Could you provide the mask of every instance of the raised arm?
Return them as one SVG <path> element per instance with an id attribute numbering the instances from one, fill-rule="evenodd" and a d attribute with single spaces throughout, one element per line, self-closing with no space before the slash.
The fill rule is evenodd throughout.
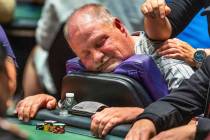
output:
<path id="1" fill-rule="evenodd" d="M 145 22 L 144 20 L 145 27 L 145 31 L 149 37 L 150 38 L 156 40 L 165 40 L 171 37 L 174 37 L 184 29 L 198 11 L 203 7 L 204 3 L 204 1 L 192 0 L 172 0 L 166 3 L 165 0 L 156 0 L 158 1 L 150 0 L 146 0 L 144 4 L 140 7 L 142 12 L 145 16 Z"/>
<path id="2" fill-rule="evenodd" d="M 164 40 L 169 38 L 171 34 L 172 30 L 171 24 L 166 16 L 171 12 L 171 9 L 166 5 L 165 0 L 146 0 L 144 4 L 141 6 L 141 10 L 145 17 L 144 22 L 145 31 L 149 37 L 150 38 L 156 40 Z"/>

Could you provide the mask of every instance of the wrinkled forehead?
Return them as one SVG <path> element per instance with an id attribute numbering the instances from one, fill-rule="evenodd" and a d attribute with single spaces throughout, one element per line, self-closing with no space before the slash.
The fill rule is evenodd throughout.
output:
<path id="1" fill-rule="evenodd" d="M 85 41 L 89 39 L 90 38 L 97 37 L 97 35 L 99 35 L 107 30 L 108 30 L 109 27 L 111 27 L 110 24 L 106 24 L 101 21 L 96 19 L 92 19 L 88 18 L 88 15 L 87 18 L 89 20 L 78 20 L 74 23 L 77 23 L 73 25 L 74 31 L 71 35 L 71 38 L 70 39 L 72 43 L 73 43 L 79 40 L 80 41 Z"/>
<path id="2" fill-rule="evenodd" d="M 78 44 L 78 43 L 82 43 L 81 41 L 89 40 L 87 39 L 90 38 L 94 31 L 94 27 L 95 29 L 94 25 L 87 22 L 86 23 L 86 24 L 83 23 L 75 25 L 74 27 L 74 31 L 71 35 L 70 37 L 71 43 L 75 44 L 74 43 L 74 42 Z"/>

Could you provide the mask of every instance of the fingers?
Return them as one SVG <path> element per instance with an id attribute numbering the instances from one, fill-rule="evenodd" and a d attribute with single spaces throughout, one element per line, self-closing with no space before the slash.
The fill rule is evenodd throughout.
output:
<path id="1" fill-rule="evenodd" d="M 98 127 L 100 123 L 100 119 L 98 115 L 97 117 L 95 113 L 94 117 L 92 117 L 91 126 L 90 128 L 92 133 L 94 134 L 92 135 L 98 136 Z"/>
<path id="2" fill-rule="evenodd" d="M 30 112 L 32 105 L 31 103 L 26 104 L 28 103 L 26 103 L 23 108 L 23 114 L 22 112 L 23 116 L 23 120 L 26 122 L 28 122 L 30 118 Z"/>
<path id="3" fill-rule="evenodd" d="M 23 104 L 22 106 L 23 102 L 24 101 L 20 101 L 17 105 L 16 107 L 16 111 L 18 115 L 18 119 L 21 120 L 23 120 Z"/>
<path id="4" fill-rule="evenodd" d="M 160 17 L 159 5 L 158 0 L 152 0 L 151 3 L 153 10 L 153 11 L 155 15 L 155 17 Z M 162 4 L 161 3 L 161 5 L 162 5 Z"/>
<path id="5" fill-rule="evenodd" d="M 124 123 L 129 122 L 135 119 L 139 114 L 143 112 L 143 110 L 142 108 L 138 108 L 132 107 L 133 108 L 127 107 L 119 107 L 121 108 L 114 107 L 110 107 L 112 108 L 107 108 L 100 112 L 98 112 L 90 118 L 92 119 L 91 124 L 91 130 L 94 135 L 101 137 L 105 136 L 113 127 L 121 123 Z"/>
<path id="6" fill-rule="evenodd" d="M 175 39 L 168 39 L 168 40 L 164 42 L 163 46 L 162 46 L 155 51 L 161 56 L 165 56 L 163 57 L 178 59 L 186 61 L 186 59 L 190 56 L 188 56 L 190 52 L 194 51 L 192 49 L 191 51 L 191 46 L 184 42 L 178 39 L 174 38 Z"/>
<path id="7" fill-rule="evenodd" d="M 185 43 L 177 39 L 168 39 L 168 40 L 164 42 L 162 46 L 156 50 L 158 54 L 159 53 L 161 56 L 163 52 L 169 49 L 173 48 L 177 50 L 177 52 L 184 52 L 185 48 L 186 49 L 184 44 Z"/>
<path id="8" fill-rule="evenodd" d="M 19 103 L 18 104 L 16 108 L 16 109 L 18 116 L 19 120 L 22 120 L 27 122 L 28 121 L 35 116 L 36 113 L 39 108 L 39 104 L 34 104 L 31 102 L 30 102 L 26 99 L 27 100 L 23 100 Z"/>
<path id="9" fill-rule="evenodd" d="M 19 120 L 28 121 L 35 116 L 37 112 L 41 107 L 51 109 L 55 108 L 57 103 L 55 98 L 51 96 L 44 94 L 40 94 L 36 95 L 27 97 L 19 102 L 16 107 L 16 111 L 18 115 Z"/>
<path id="10" fill-rule="evenodd" d="M 91 129 L 92 133 L 96 136 L 101 138 L 107 134 L 112 128 L 121 122 L 120 119 L 115 111 L 115 109 L 109 108 L 111 109 L 106 109 L 101 112 L 96 113 L 93 117 L 92 115 Z"/>
<path id="11" fill-rule="evenodd" d="M 120 120 L 117 118 L 115 117 L 114 119 L 112 116 L 108 116 L 104 118 L 98 122 L 98 125 L 97 129 L 94 129 L 98 131 L 96 133 L 99 138 L 101 138 L 106 135 L 107 135 L 108 132 L 115 126 L 120 123 Z"/>
<path id="12" fill-rule="evenodd" d="M 141 9 L 142 13 L 146 16 L 153 17 L 151 18 L 157 17 L 162 18 L 162 19 L 166 17 L 171 11 L 169 7 L 166 5 L 165 0 L 146 0 L 144 4 L 142 4 Z"/>
<path id="13" fill-rule="evenodd" d="M 169 39 L 165 41 L 161 47 L 156 50 L 157 51 L 159 52 L 167 49 L 171 46 L 174 46 L 178 44 L 176 43 L 178 42 L 174 41 L 174 39 Z"/>
<path id="14" fill-rule="evenodd" d="M 103 120 L 107 120 L 107 117 L 105 117 L 109 114 L 106 112 L 106 109 L 101 112 L 97 112 L 92 118 L 91 125 L 91 130 L 94 135 L 98 137 L 102 137 L 102 131 L 104 127 L 105 121 Z"/>
<path id="15" fill-rule="evenodd" d="M 148 4 L 144 4 L 141 6 L 141 10 L 142 12 L 145 16 L 151 16 L 149 17 L 155 18 L 155 14 L 153 12 L 153 8 L 151 4 L 152 3 L 146 3 Z"/>
<path id="16" fill-rule="evenodd" d="M 102 133 L 101 131 L 102 135 L 103 136 L 104 136 L 115 126 L 121 122 L 118 118 L 112 118 L 114 119 L 110 118 L 109 121 L 108 120 L 105 124 L 104 122 L 104 127 Z"/>
<path id="17" fill-rule="evenodd" d="M 33 118 L 34 118 L 40 107 L 39 108 L 39 104 L 35 104 L 31 106 L 30 115 L 30 119 Z"/>
<path id="18" fill-rule="evenodd" d="M 158 8 L 159 12 L 160 13 L 158 13 L 160 17 L 160 18 L 164 18 L 166 16 L 165 5 L 165 0 L 159 0 L 157 1 L 158 5 L 159 10 Z"/>
<path id="19" fill-rule="evenodd" d="M 108 129 L 104 131 L 104 128 L 108 125 L 106 124 L 110 124 L 108 123 L 113 121 L 113 120 L 112 116 L 107 116 L 103 118 L 100 122 L 98 129 L 98 134 L 100 138 L 101 138 L 106 135 L 113 126 L 112 124 Z"/>
<path id="20" fill-rule="evenodd" d="M 180 57 L 182 56 L 182 52 L 179 48 L 175 48 L 174 46 L 174 48 L 172 47 L 170 48 L 169 48 L 163 51 L 159 52 L 159 55 L 167 57 L 168 55 L 172 55 L 173 54 Z"/>

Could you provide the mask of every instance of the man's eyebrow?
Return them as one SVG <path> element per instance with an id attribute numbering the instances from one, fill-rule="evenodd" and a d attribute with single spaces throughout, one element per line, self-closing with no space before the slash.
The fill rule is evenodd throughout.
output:
<path id="1" fill-rule="evenodd" d="M 100 41 L 98 40 L 105 38 L 103 37 L 107 37 L 107 35 L 105 34 L 99 34 L 94 37 L 91 37 L 90 40 L 93 41 Z"/>

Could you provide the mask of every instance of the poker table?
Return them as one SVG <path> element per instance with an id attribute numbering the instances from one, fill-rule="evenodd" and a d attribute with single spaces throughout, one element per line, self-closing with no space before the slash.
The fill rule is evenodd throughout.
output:
<path id="1" fill-rule="evenodd" d="M 15 115 L 10 115 L 6 118 L 11 122 L 17 124 L 17 126 L 28 134 L 30 140 L 44 140 L 48 139 L 53 140 L 61 140 L 65 139 L 82 140 L 95 140 L 99 139 L 92 135 L 89 129 L 90 127 L 90 119 L 89 117 L 79 116 L 78 115 L 60 116 L 58 114 L 58 110 L 48 111 L 50 110 L 43 110 L 39 111 L 35 118 L 32 120 L 28 122 L 19 121 Z M 58 122 L 65 123 L 66 125 L 64 134 L 55 134 L 50 132 L 46 132 L 42 130 L 36 130 L 36 124 L 44 121 L 47 120 L 55 120 Z M 131 125 L 127 124 L 123 124 L 118 126 L 117 126 L 111 130 L 111 132 L 105 137 L 102 139 L 109 140 L 123 140 L 128 131 Z"/>

